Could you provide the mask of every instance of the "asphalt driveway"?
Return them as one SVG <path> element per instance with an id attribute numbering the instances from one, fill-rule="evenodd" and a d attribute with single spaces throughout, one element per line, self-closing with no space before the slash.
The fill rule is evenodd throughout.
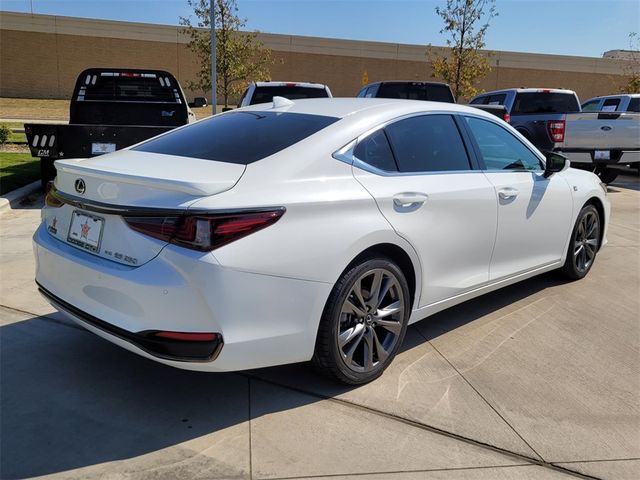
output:
<path id="1" fill-rule="evenodd" d="M 1 479 L 47 476 L 55 478 L 171 479 L 348 477 L 374 479 L 557 479 L 575 477 L 616 479 L 640 479 L 640 183 L 637 176 L 623 176 L 609 190 L 613 206 L 608 246 L 601 251 L 588 278 L 569 284 L 551 272 L 442 312 L 410 327 L 401 353 L 381 379 L 359 388 L 345 388 L 319 377 L 306 365 L 285 366 L 236 374 L 211 374 L 182 371 L 159 365 L 118 348 L 60 317 L 36 292 L 30 238 L 39 220 L 40 198 L 0 214 L 0 475 Z"/>

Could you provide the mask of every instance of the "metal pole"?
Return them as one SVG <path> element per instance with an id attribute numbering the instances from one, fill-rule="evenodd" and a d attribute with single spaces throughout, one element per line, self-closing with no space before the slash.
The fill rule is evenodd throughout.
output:
<path id="1" fill-rule="evenodd" d="M 211 97 L 212 109 L 213 116 L 216 114 L 217 101 L 216 64 L 216 46 L 215 23 L 215 6 L 214 4 L 216 0 L 210 0 L 210 18 L 211 40 L 211 73 L 212 93 Z"/>

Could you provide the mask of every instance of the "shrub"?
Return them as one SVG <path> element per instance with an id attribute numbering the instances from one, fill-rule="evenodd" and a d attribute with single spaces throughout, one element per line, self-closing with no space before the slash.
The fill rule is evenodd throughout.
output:
<path id="1" fill-rule="evenodd" d="M 8 140 L 11 135 L 11 131 L 9 127 L 6 125 L 0 125 L 0 144 L 5 144 Z"/>

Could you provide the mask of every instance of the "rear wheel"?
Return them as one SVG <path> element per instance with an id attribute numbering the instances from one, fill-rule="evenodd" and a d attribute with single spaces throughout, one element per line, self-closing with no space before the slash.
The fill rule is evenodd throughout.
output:
<path id="1" fill-rule="evenodd" d="M 596 208 L 592 205 L 587 205 L 581 210 L 574 227 L 568 249 L 566 261 L 562 269 L 563 273 L 568 277 L 573 280 L 584 278 L 592 267 L 599 248 L 601 223 L 600 217 Z"/>
<path id="2" fill-rule="evenodd" d="M 360 384 L 368 382 L 380 376 L 395 356 L 404 338 L 410 311 L 410 295 L 406 279 L 399 267 L 389 259 L 378 257 L 365 260 L 344 273 L 332 290 L 320 323 L 313 362 L 321 372 L 347 384 Z"/>

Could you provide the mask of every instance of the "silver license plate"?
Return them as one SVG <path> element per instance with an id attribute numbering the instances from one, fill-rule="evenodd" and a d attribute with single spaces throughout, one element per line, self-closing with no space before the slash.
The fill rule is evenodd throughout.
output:
<path id="1" fill-rule="evenodd" d="M 103 218 L 87 214 L 76 209 L 72 215 L 67 241 L 78 246 L 95 253 L 99 253 L 104 224 Z"/>
<path id="2" fill-rule="evenodd" d="M 94 155 L 98 155 L 103 154 L 114 152 L 116 149 L 116 144 L 112 143 L 92 143 L 91 153 Z"/>
<path id="3" fill-rule="evenodd" d="M 608 150 L 595 150 L 594 153 L 594 159 L 597 160 L 609 160 L 610 158 L 610 151 Z"/>

